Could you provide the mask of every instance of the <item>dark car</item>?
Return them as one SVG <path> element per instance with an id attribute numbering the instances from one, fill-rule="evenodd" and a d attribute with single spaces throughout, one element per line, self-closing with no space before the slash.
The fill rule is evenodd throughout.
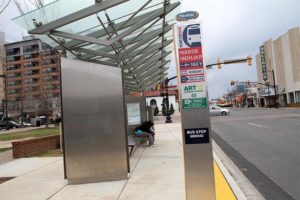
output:
<path id="1" fill-rule="evenodd" d="M 17 122 L 11 120 L 10 122 L 9 120 L 9 127 L 12 128 L 17 128 L 21 127 L 21 124 Z"/>
<path id="2" fill-rule="evenodd" d="M 0 127 L 1 131 L 2 129 L 6 129 L 7 127 L 6 121 L 0 120 Z"/>
<path id="3" fill-rule="evenodd" d="M 17 122 L 10 120 L 8 122 L 4 120 L 0 120 L 0 129 L 8 129 L 17 128 L 21 127 L 21 124 Z"/>

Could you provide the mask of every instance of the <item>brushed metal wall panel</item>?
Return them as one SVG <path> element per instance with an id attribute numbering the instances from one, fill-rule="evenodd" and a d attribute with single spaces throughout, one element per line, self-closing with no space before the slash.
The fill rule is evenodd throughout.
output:
<path id="1" fill-rule="evenodd" d="M 209 143 L 205 144 L 189 145 L 186 144 L 184 134 L 183 137 L 183 147 L 184 155 L 185 173 L 186 195 L 186 200 L 202 199 L 209 200 L 215 200 L 214 179 L 213 163 L 211 129 L 211 124 L 209 116 L 209 107 L 205 108 L 186 110 L 182 109 L 182 114 L 181 118 L 182 122 L 182 133 L 185 129 L 192 128 L 205 127 L 209 129 Z"/>
<path id="2" fill-rule="evenodd" d="M 63 125 L 65 153 L 65 164 L 66 176 L 70 184 L 127 179 L 127 165 L 128 164 L 125 126 L 122 83 L 121 72 L 120 68 L 117 68 L 70 59 L 62 58 L 61 62 L 62 68 L 62 90 L 63 112 Z"/>

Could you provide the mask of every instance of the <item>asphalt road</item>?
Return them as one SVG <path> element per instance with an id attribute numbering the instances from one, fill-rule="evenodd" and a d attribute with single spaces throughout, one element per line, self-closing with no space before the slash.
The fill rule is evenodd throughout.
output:
<path id="1" fill-rule="evenodd" d="M 227 116 L 211 117 L 212 125 L 212 129 L 215 133 L 213 136 L 215 140 L 241 170 L 265 197 L 266 199 L 277 200 L 287 200 L 291 199 L 300 200 L 300 109 L 245 109 L 241 110 L 231 110 L 231 114 Z"/>

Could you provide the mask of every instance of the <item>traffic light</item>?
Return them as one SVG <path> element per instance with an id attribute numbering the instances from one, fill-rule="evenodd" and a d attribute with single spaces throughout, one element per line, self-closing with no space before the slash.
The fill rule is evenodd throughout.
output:
<path id="1" fill-rule="evenodd" d="M 221 62 L 219 56 L 217 60 L 218 69 L 221 69 Z"/>
<path id="2" fill-rule="evenodd" d="M 248 66 L 252 66 L 252 59 L 250 54 L 247 58 L 247 60 Z"/>
<path id="3" fill-rule="evenodd" d="M 161 84 L 159 84 L 161 83 L 157 84 L 156 89 L 158 91 L 160 91 L 161 87 Z"/>
<path id="4" fill-rule="evenodd" d="M 235 81 L 232 80 L 231 82 L 231 86 L 235 85 Z"/>

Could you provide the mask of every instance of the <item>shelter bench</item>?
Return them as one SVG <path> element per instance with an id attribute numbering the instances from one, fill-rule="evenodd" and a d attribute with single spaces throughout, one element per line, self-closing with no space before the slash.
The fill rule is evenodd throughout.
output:
<path id="1" fill-rule="evenodd" d="M 128 147 L 130 148 L 130 152 L 129 154 L 131 157 L 134 147 L 139 145 L 140 144 L 142 143 L 140 142 L 144 139 L 148 140 L 148 137 L 146 136 L 137 136 L 132 134 L 128 136 Z"/>

